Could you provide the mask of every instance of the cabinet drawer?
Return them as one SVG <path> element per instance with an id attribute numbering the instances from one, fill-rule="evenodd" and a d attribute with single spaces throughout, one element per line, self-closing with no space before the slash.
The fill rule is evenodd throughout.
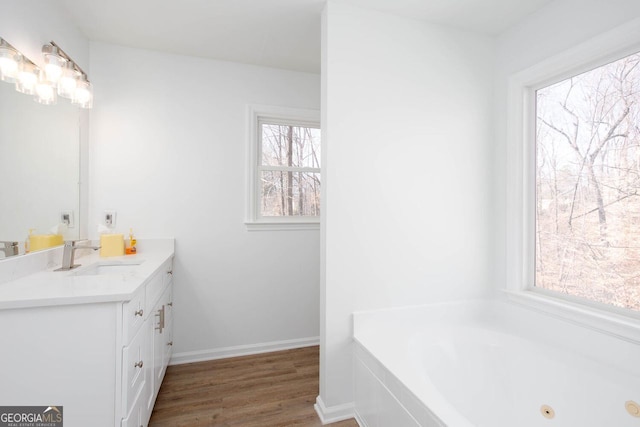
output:
<path id="1" fill-rule="evenodd" d="M 145 293 L 144 290 L 136 295 L 133 299 L 127 302 L 123 303 L 123 342 L 126 346 L 139 330 L 143 323 L 145 316 Z"/>
<path id="2" fill-rule="evenodd" d="M 124 347 L 122 351 L 122 400 L 123 414 L 128 414 L 133 406 L 135 400 L 142 391 L 145 384 L 145 369 L 149 369 L 151 364 L 149 363 L 146 345 L 147 334 L 144 328 L 136 334 L 129 346 Z"/>

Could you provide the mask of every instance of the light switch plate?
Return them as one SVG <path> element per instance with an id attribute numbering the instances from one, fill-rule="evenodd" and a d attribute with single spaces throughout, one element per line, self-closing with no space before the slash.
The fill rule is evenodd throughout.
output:
<path id="1" fill-rule="evenodd" d="M 73 211 L 71 210 L 65 210 L 60 212 L 60 223 L 66 224 L 68 228 L 74 228 L 74 220 Z"/>
<path id="2" fill-rule="evenodd" d="M 106 210 L 105 209 L 103 218 L 106 226 L 112 228 L 116 226 L 116 211 L 114 210 Z"/>

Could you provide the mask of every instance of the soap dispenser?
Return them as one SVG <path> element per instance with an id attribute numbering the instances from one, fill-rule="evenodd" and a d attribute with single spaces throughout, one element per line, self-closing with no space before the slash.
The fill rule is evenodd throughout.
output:
<path id="1" fill-rule="evenodd" d="M 29 231 L 24 243 L 24 247 L 25 253 L 26 254 L 30 252 L 30 243 L 32 234 L 35 229 L 33 228 L 29 228 Z"/>
<path id="2" fill-rule="evenodd" d="M 132 228 L 130 228 L 129 239 L 129 246 L 126 248 L 125 252 L 127 255 L 131 254 L 135 254 L 137 253 L 136 244 L 137 242 L 135 238 L 133 233 Z"/>

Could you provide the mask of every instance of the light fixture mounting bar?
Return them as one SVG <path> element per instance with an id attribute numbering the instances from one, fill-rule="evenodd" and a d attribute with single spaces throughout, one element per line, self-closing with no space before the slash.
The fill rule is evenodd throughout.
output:
<path id="1" fill-rule="evenodd" d="M 1 37 L 0 38 L 0 47 L 7 47 L 13 49 L 22 59 L 35 66 L 35 64 L 31 59 L 26 56 L 20 51 L 17 49 L 10 43 Z"/>
<path id="2" fill-rule="evenodd" d="M 88 76 L 86 72 L 72 59 L 71 58 L 62 48 L 53 41 L 50 41 L 49 44 L 55 47 L 60 55 L 61 56 L 72 64 L 73 64 L 74 68 L 81 73 L 86 80 L 88 80 Z"/>

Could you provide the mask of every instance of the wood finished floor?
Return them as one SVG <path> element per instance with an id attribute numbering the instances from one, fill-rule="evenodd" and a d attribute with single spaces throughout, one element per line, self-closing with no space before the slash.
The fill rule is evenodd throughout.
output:
<path id="1" fill-rule="evenodd" d="M 169 367 L 159 393 L 150 422 L 149 427 L 226 426 L 258 427 L 303 426 L 315 427 L 322 426 L 313 408 L 318 392 L 319 360 L 319 347 L 305 348 L 248 356 L 173 366 Z M 352 419 L 332 424 L 331 427 L 358 427 L 356 421 Z"/>

